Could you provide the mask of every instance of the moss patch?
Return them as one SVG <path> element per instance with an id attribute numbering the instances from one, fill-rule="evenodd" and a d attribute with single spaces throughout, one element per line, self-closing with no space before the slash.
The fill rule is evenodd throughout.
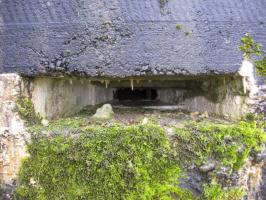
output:
<path id="1" fill-rule="evenodd" d="M 81 132 L 77 135 L 61 135 L 53 134 L 46 136 L 39 134 L 33 136 L 32 141 L 28 148 L 30 155 L 23 163 L 19 177 L 20 186 L 16 189 L 16 199 L 36 200 L 41 199 L 67 199 L 71 200 L 76 199 L 124 199 L 128 200 L 133 199 L 192 199 L 191 193 L 178 187 L 178 178 L 181 172 L 179 167 L 173 156 L 168 139 L 165 135 L 163 129 L 156 125 L 150 124 L 144 126 L 140 125 L 126 126 L 115 125 L 107 128 L 94 126 L 87 127 L 83 127 Z M 77 124 L 70 122 L 75 130 Z"/>
<path id="2" fill-rule="evenodd" d="M 239 200 L 243 198 L 245 194 L 244 190 L 239 188 L 234 188 L 222 189 L 221 185 L 215 182 L 214 182 L 210 184 L 206 184 L 204 187 L 203 195 L 202 195 L 201 199 L 206 200 Z"/>
<path id="3" fill-rule="evenodd" d="M 40 115 L 36 114 L 35 109 L 34 111 L 34 106 L 31 100 L 27 97 L 22 96 L 17 99 L 15 109 L 14 111 L 18 113 L 23 120 L 25 120 L 28 125 L 39 124 L 41 122 L 41 118 Z"/>
<path id="4" fill-rule="evenodd" d="M 194 164 L 199 166 L 211 160 L 218 161 L 217 168 L 224 166 L 229 167 L 232 171 L 240 169 L 246 159 L 250 156 L 252 152 L 256 152 L 261 151 L 265 144 L 266 140 L 266 135 L 262 128 L 255 122 L 245 122 L 244 121 L 231 125 L 224 125 L 205 123 L 189 123 L 183 128 L 175 128 L 176 133 L 173 137 L 173 147 L 176 152 L 176 156 L 180 163 L 185 167 Z"/>
<path id="5" fill-rule="evenodd" d="M 177 30 L 181 30 L 182 29 L 182 25 L 180 24 L 176 24 L 176 28 Z"/>
<path id="6" fill-rule="evenodd" d="M 252 153 L 262 149 L 266 141 L 265 133 L 263 129 L 264 123 L 256 123 L 257 118 L 252 115 L 248 115 L 248 121 L 243 121 L 233 124 L 222 124 L 211 122 L 211 118 L 200 122 L 190 122 L 174 128 L 174 135 L 171 135 L 171 140 L 167 137 L 164 129 L 156 123 L 158 116 L 145 125 L 135 122 L 130 125 L 118 124 L 118 121 L 92 122 L 87 115 L 93 113 L 91 107 L 82 112 L 79 116 L 51 121 L 47 127 L 40 125 L 29 126 L 29 130 L 32 134 L 32 141 L 28 146 L 30 157 L 24 161 L 19 175 L 20 185 L 16 191 L 17 200 L 46 199 L 130 199 L 156 200 L 161 199 L 230 199 L 241 199 L 242 190 L 238 188 L 223 189 L 219 183 L 212 183 L 206 182 L 202 196 L 193 197 L 189 191 L 182 189 L 178 186 L 178 178 L 185 178 L 181 171 L 186 171 L 191 166 L 199 167 L 211 160 L 215 160 L 217 165 L 211 176 L 215 176 L 215 172 L 224 166 L 230 168 L 231 172 L 238 170 Z M 147 116 L 147 111 L 137 110 L 136 113 L 143 112 Z M 160 118 L 167 115 L 162 113 Z M 127 112 L 122 109 L 122 113 Z M 170 128 L 169 123 L 166 127 Z"/>

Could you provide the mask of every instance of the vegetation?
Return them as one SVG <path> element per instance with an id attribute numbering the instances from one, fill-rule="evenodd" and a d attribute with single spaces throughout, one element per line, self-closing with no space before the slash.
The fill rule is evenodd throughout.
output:
<path id="1" fill-rule="evenodd" d="M 242 44 L 239 48 L 243 53 L 244 58 L 248 59 L 253 55 L 255 55 L 260 56 L 261 54 L 262 49 L 262 45 L 257 43 L 255 43 L 255 42 L 251 35 L 250 34 L 246 34 L 245 36 L 241 38 L 241 42 Z"/>
<path id="2" fill-rule="evenodd" d="M 262 59 L 255 62 L 255 64 L 258 74 L 262 76 L 266 76 L 266 57 L 263 57 Z"/>
<path id="3" fill-rule="evenodd" d="M 222 189 L 221 185 L 215 182 L 212 182 L 214 183 L 204 185 L 204 189 L 203 194 L 201 199 L 206 200 L 238 200 L 242 199 L 245 194 L 244 190 L 240 188 L 236 188 Z"/>
<path id="4" fill-rule="evenodd" d="M 243 121 L 233 125 L 225 125 L 202 123 L 189 123 L 183 128 L 176 128 L 176 133 L 173 138 L 173 146 L 176 152 L 175 154 L 181 165 L 185 166 L 189 166 L 192 164 L 199 166 L 210 161 L 217 161 L 217 168 L 224 166 L 229 167 L 232 171 L 240 169 L 247 157 L 253 152 L 260 151 L 264 147 L 266 140 L 266 135 L 262 128 L 256 122 L 245 122 Z"/>
<path id="5" fill-rule="evenodd" d="M 22 96 L 17 99 L 15 108 L 15 112 L 19 112 L 18 113 L 22 119 L 26 121 L 27 124 L 31 125 L 35 124 L 39 124 L 41 121 L 41 117 L 37 114 L 36 113 L 34 109 L 34 106 L 31 100 L 27 97 Z"/>
<path id="6" fill-rule="evenodd" d="M 176 24 L 176 28 L 177 30 L 181 30 L 182 29 L 182 25 L 178 24 Z"/>
<path id="7" fill-rule="evenodd" d="M 240 169 L 246 159 L 253 153 L 262 149 L 266 141 L 266 136 L 263 130 L 265 123 L 261 122 L 257 116 L 250 114 L 239 123 L 223 125 L 209 122 L 191 122 L 180 128 L 174 128 L 175 132 L 170 141 L 166 136 L 164 130 L 155 122 L 151 122 L 145 125 L 135 124 L 128 126 L 104 122 L 91 122 L 87 118 L 87 112 L 77 117 L 65 118 L 50 122 L 48 128 L 38 124 L 29 126 L 29 130 L 32 134 L 32 140 L 28 147 L 29 157 L 24 160 L 19 175 L 19 186 L 15 193 L 15 200 L 62 200 L 112 199 L 131 200 L 137 199 L 150 200 L 198 199 L 207 200 L 240 200 L 245 192 L 239 188 L 224 188 L 217 182 L 205 183 L 202 195 L 195 198 L 189 191 L 180 188 L 178 181 L 180 177 L 184 178 L 183 172 L 190 166 L 201 166 L 211 160 L 217 163 L 214 172 L 224 165 L 232 171 Z M 213 180 L 219 180 L 214 177 L 215 172 L 212 176 Z"/>
<path id="8" fill-rule="evenodd" d="M 254 55 L 257 56 L 262 56 L 262 51 L 263 53 L 262 46 L 262 45 L 258 43 L 256 43 L 250 34 L 246 34 L 245 36 L 241 38 L 241 43 L 242 43 L 239 47 L 239 48 L 243 53 L 244 58 L 249 59 Z M 264 57 L 256 61 L 255 62 L 255 66 L 257 70 L 257 73 L 262 76 L 266 76 L 266 58 L 264 55 Z"/>
<path id="9" fill-rule="evenodd" d="M 71 200 L 76 199 L 102 199 L 106 200 L 111 199 L 124 199 L 129 200 L 138 199 L 192 199 L 192 195 L 188 191 L 179 188 L 177 180 L 181 172 L 177 163 L 173 158 L 169 142 L 162 129 L 156 125 L 149 124 L 144 126 L 140 125 L 126 126 L 115 125 L 111 127 L 104 128 L 95 126 L 83 127 L 79 133 L 70 135 L 58 134 L 46 136 L 39 134 L 33 135 L 32 141 L 28 148 L 30 156 L 23 163 L 19 176 L 20 185 L 16 191 L 16 199 L 23 200 L 67 199 Z"/>

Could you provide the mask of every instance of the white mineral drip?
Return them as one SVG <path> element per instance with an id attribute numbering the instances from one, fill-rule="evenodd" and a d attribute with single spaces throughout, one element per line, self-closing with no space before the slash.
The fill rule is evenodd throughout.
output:
<path id="1" fill-rule="evenodd" d="M 105 86 L 107 89 L 110 82 L 109 80 L 105 80 Z"/>
<path id="2" fill-rule="evenodd" d="M 134 82 L 132 78 L 131 80 L 131 86 L 132 92 L 134 89 Z"/>
<path id="3" fill-rule="evenodd" d="M 246 77 L 242 77 L 242 80 L 244 93 L 245 95 L 247 91 L 247 88 Z"/>
<path id="4" fill-rule="evenodd" d="M 244 60 L 238 72 L 240 76 L 244 77 L 243 78 L 242 81 L 243 83 L 244 93 L 248 93 L 246 92 L 249 91 L 249 96 L 253 96 L 259 91 L 256 82 L 255 75 L 255 71 L 253 63 L 247 60 Z"/>

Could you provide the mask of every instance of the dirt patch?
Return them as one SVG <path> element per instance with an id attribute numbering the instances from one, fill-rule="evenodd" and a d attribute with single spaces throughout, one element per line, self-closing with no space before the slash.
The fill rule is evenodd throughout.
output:
<path id="1" fill-rule="evenodd" d="M 123 124 L 128 125 L 139 123 L 145 118 L 147 118 L 159 124 L 163 127 L 173 127 L 171 126 L 181 127 L 189 121 L 196 121 L 198 122 L 203 121 L 207 121 L 226 124 L 231 123 L 230 121 L 214 116 L 209 116 L 208 113 L 190 112 L 185 111 L 174 106 L 167 106 L 169 107 L 161 106 L 154 106 L 150 107 L 144 106 L 143 107 L 139 106 L 130 106 L 114 105 L 113 108 L 115 114 L 113 119 L 108 120 L 108 123 L 119 123 Z M 96 111 L 97 107 L 90 106 L 83 109 L 79 116 L 81 116 L 89 119 Z"/>

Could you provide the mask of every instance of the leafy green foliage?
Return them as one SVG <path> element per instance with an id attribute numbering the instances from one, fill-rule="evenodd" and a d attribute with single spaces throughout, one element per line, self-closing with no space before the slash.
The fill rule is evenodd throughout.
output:
<path id="1" fill-rule="evenodd" d="M 15 111 L 18 112 L 18 113 L 22 119 L 26 121 L 27 123 L 31 125 L 33 124 L 37 124 L 41 122 L 41 117 L 37 114 L 35 113 L 34 106 L 31 100 L 27 97 L 22 96 L 17 99 L 16 104 Z"/>
<path id="2" fill-rule="evenodd" d="M 266 76 L 266 57 L 263 57 L 262 59 L 255 62 L 256 70 L 257 68 L 257 73 L 262 76 Z"/>
<path id="3" fill-rule="evenodd" d="M 262 51 L 262 45 L 258 43 L 256 43 L 250 34 L 246 34 L 241 40 L 242 45 L 239 48 L 243 53 L 244 58 L 249 59 L 252 55 L 261 56 L 262 56 L 263 49 Z M 257 70 L 257 73 L 262 76 L 266 76 L 266 58 L 264 55 L 264 57 L 256 61 L 255 62 L 255 66 Z"/>
<path id="4" fill-rule="evenodd" d="M 204 186 L 204 189 L 203 194 L 201 199 L 206 200 L 241 200 L 245 194 L 244 190 L 240 188 L 232 188 L 224 190 L 222 188 L 220 184 L 213 182 L 215 183 L 208 184 Z"/>
<path id="5" fill-rule="evenodd" d="M 254 42 L 254 40 L 250 34 L 246 34 L 245 36 L 241 38 L 241 42 L 242 44 L 243 45 L 239 46 L 239 48 L 243 53 L 244 58 L 250 59 L 249 58 L 253 55 L 255 55 L 260 56 L 261 54 L 262 49 L 262 45 Z"/>
<path id="6" fill-rule="evenodd" d="M 109 127 L 86 126 L 81 122 L 81 134 L 76 128 L 72 129 L 77 134 L 56 134 L 48 136 L 41 134 L 36 134 L 32 136 L 32 141 L 28 146 L 28 150 L 30 155 L 23 163 L 19 176 L 20 186 L 17 188 L 15 196 L 17 200 L 57 200 L 61 199 L 70 200 L 86 200 L 90 199 L 97 200 L 119 199 L 134 200 L 153 200 L 160 199 L 164 200 L 179 199 L 192 199 L 191 194 L 187 191 L 179 188 L 177 180 L 181 173 L 178 165 L 173 156 L 168 139 L 165 135 L 163 129 L 156 125 L 150 124 L 144 126 L 140 125 L 126 126 L 114 125 Z M 68 121 L 68 126 L 78 126 L 78 122 Z M 55 125 L 52 130 L 55 132 Z M 60 130 L 62 126 L 58 124 Z"/>
<path id="7" fill-rule="evenodd" d="M 266 127 L 266 121 L 264 120 L 264 116 L 260 114 L 248 113 L 242 118 L 242 121 L 245 121 L 251 123 L 256 123 L 256 127 L 259 128 L 265 129 Z"/>
<path id="8" fill-rule="evenodd" d="M 200 123 L 191 123 L 183 128 L 177 128 L 173 140 L 173 145 L 176 152 L 176 156 L 181 165 L 188 166 L 193 163 L 199 166 L 210 160 L 214 160 L 219 162 L 220 166 L 225 166 L 229 167 L 233 170 L 238 170 L 243 165 L 246 158 L 250 155 L 252 151 L 260 151 L 264 147 L 266 140 L 266 135 L 262 128 L 256 122 L 243 122 L 245 121 L 232 125 L 224 125 Z"/>

